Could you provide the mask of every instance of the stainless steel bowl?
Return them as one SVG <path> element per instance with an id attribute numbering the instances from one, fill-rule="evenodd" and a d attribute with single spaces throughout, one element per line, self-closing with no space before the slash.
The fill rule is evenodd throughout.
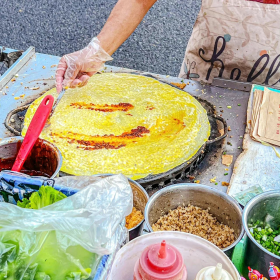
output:
<path id="1" fill-rule="evenodd" d="M 268 273 L 269 262 L 274 262 L 278 267 L 279 265 L 280 257 L 270 252 L 263 247 L 254 239 L 249 230 L 248 223 L 255 222 L 256 220 L 265 221 L 267 214 L 274 218 L 269 220 L 269 224 L 274 228 L 279 228 L 280 224 L 280 191 L 270 191 L 258 195 L 249 201 L 244 209 L 243 214 L 243 225 L 246 232 L 245 244 L 245 248 L 243 269 L 243 273 L 245 276 L 248 272 L 247 266 L 249 266 L 257 270 L 262 274 L 269 279 L 267 271 Z"/>
<path id="2" fill-rule="evenodd" d="M 149 195 L 148 194 L 145 190 L 140 184 L 133 180 L 128 178 L 128 180 L 132 189 L 133 195 L 133 205 L 137 210 L 141 210 L 143 214 L 145 210 L 145 207 L 149 199 Z M 141 227 L 144 221 L 144 218 L 138 225 L 133 228 L 129 230 L 129 240 L 131 240 L 139 236 L 140 235 Z M 114 175 L 112 174 L 98 174 L 100 175 L 95 175 L 93 176 L 100 177 L 105 177 Z"/>
<path id="3" fill-rule="evenodd" d="M 152 225 L 162 216 L 168 213 L 170 209 L 175 209 L 179 206 L 191 204 L 205 209 L 210 208 L 209 212 L 216 217 L 218 221 L 234 229 L 236 241 L 233 244 L 222 250 L 231 258 L 235 246 L 242 238 L 244 234 L 244 230 L 242 224 L 242 209 L 235 200 L 226 194 L 210 187 L 198 184 L 184 183 L 182 184 L 172 185 L 161 190 L 154 194 L 149 200 L 145 209 L 145 221 L 150 231 L 152 232 Z"/>
<path id="4" fill-rule="evenodd" d="M 54 178 L 58 176 L 60 169 L 62 165 L 62 157 L 60 152 L 57 147 L 53 144 L 45 140 L 38 139 L 33 148 L 30 156 L 27 160 L 24 166 L 29 170 L 39 171 L 47 174 L 50 178 Z M 5 138 L 0 141 L 0 160 L 11 159 L 11 160 L 15 159 L 18 152 L 20 148 L 23 138 L 19 136 L 15 136 L 17 137 L 13 137 Z"/>

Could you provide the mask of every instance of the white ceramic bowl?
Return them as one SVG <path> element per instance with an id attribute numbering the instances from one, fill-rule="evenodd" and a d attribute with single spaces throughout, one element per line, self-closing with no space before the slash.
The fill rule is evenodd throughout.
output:
<path id="1" fill-rule="evenodd" d="M 158 243 L 165 240 L 167 244 L 170 244 L 174 246 L 181 252 L 186 266 L 189 280 L 195 279 L 198 272 L 203 268 L 209 266 L 215 266 L 219 263 L 223 264 L 223 269 L 227 270 L 232 276 L 234 280 L 240 280 L 239 273 L 233 264 L 223 251 L 211 243 L 206 240 L 194 235 L 180 232 L 167 232 L 157 232 L 146 234 L 135 239 L 127 244 L 119 250 L 115 258 L 108 280 L 129 280 L 133 279 L 134 264 L 139 260 L 139 258 L 142 252 L 147 246 Z"/>

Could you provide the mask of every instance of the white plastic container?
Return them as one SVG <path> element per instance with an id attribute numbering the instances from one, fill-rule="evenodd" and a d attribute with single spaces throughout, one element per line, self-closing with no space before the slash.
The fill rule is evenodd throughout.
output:
<path id="1" fill-rule="evenodd" d="M 155 232 L 141 236 L 135 239 L 127 244 L 119 250 L 114 261 L 108 280 L 129 280 L 133 279 L 134 268 L 135 264 L 139 259 L 143 250 L 148 246 L 153 244 L 160 243 L 163 239 L 169 244 L 174 246 L 179 250 L 183 257 L 188 273 L 188 280 L 195 279 L 200 270 L 206 267 L 215 266 L 219 263 L 221 263 L 224 269 L 232 276 L 233 280 L 240 280 L 239 274 L 235 267 L 228 257 L 216 246 L 206 240 L 194 235 L 181 232 L 170 232 L 167 231 L 163 232 Z"/>

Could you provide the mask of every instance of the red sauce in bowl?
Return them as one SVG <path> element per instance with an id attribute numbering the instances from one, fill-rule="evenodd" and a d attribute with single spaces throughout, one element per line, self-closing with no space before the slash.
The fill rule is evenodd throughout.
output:
<path id="1" fill-rule="evenodd" d="M 15 158 L 12 158 L 8 159 L 0 159 L 0 171 L 5 170 L 11 170 L 13 165 L 15 161 Z M 39 176 L 50 177 L 49 175 L 41 171 L 35 170 L 30 170 L 28 169 L 24 166 L 22 170 L 19 172 L 26 174 L 30 176 Z"/>

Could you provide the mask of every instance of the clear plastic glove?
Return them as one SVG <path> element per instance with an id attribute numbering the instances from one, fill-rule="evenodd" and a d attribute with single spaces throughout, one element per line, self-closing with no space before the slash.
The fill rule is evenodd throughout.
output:
<path id="1" fill-rule="evenodd" d="M 64 55 L 61 59 L 58 65 L 56 73 L 56 86 L 58 94 L 64 87 L 69 87 L 74 88 L 79 86 L 80 87 L 86 85 L 90 77 L 100 70 L 103 66 L 106 61 L 112 60 L 111 56 L 103 50 L 97 37 L 95 37 L 89 44 L 88 46 L 81 50 L 70 54 Z"/>

